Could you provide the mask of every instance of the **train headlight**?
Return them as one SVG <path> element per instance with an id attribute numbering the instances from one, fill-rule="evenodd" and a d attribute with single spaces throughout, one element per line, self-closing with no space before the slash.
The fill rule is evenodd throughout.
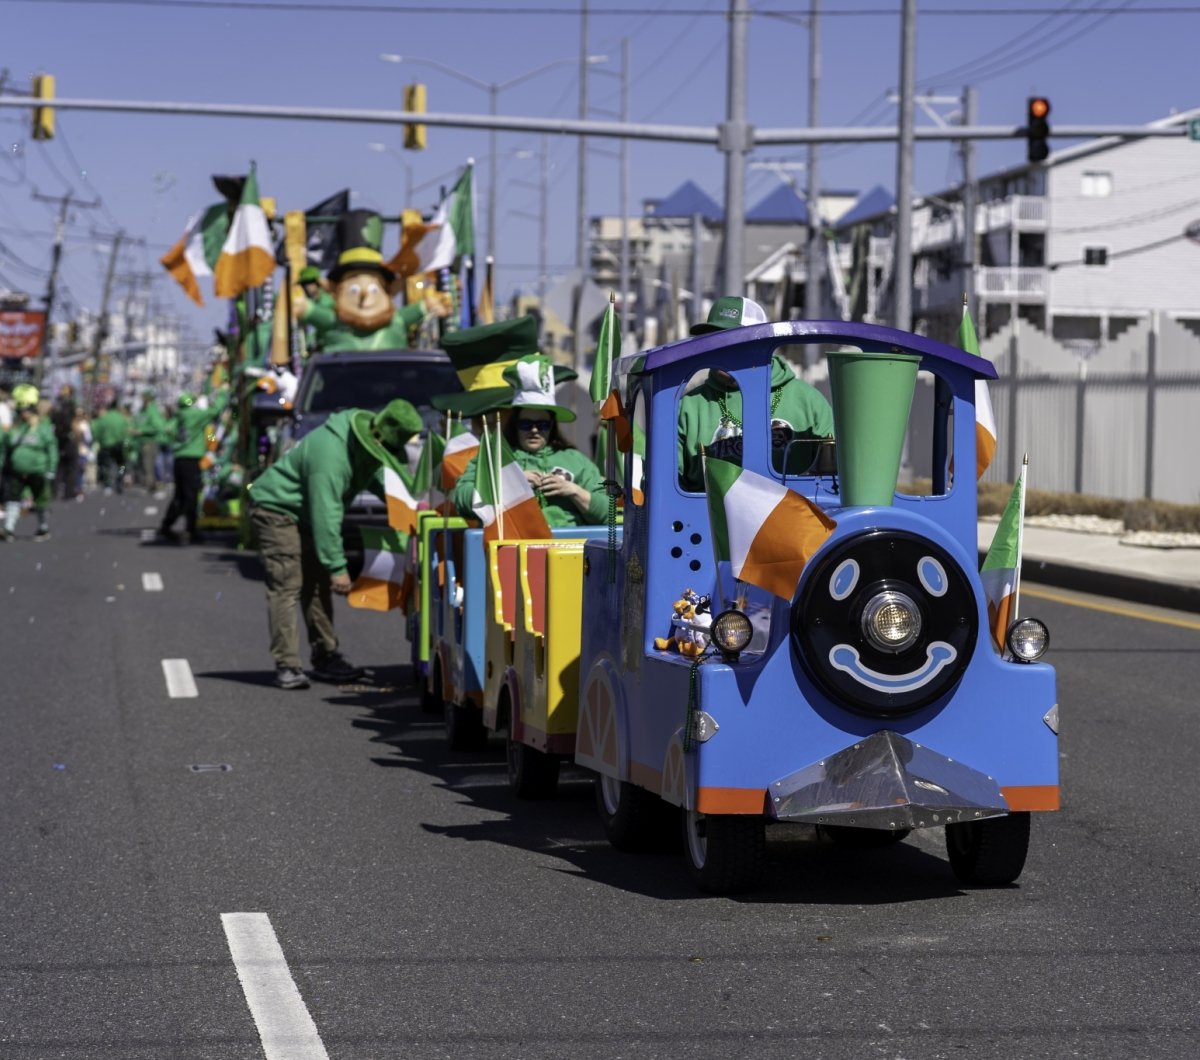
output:
<path id="1" fill-rule="evenodd" d="M 712 643 L 724 658 L 735 659 L 746 648 L 752 638 L 753 630 L 750 620 L 743 612 L 734 609 L 721 612 L 714 618 L 709 631 Z"/>
<path id="2" fill-rule="evenodd" d="M 1010 626 L 1006 638 L 1007 647 L 1015 660 L 1026 663 L 1035 661 L 1041 657 L 1048 648 L 1049 636 L 1047 627 L 1040 620 L 1032 618 L 1023 618 L 1016 621 Z"/>
<path id="3" fill-rule="evenodd" d="M 868 601 L 862 612 L 861 624 L 863 635 L 878 650 L 891 653 L 899 653 L 912 646 L 920 637 L 922 626 L 920 611 L 913 600 L 905 594 L 894 590 L 887 590 L 877 594 Z"/>

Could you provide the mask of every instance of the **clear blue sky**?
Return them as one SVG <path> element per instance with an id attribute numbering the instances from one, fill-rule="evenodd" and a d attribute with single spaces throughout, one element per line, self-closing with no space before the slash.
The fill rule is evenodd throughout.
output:
<path id="1" fill-rule="evenodd" d="M 53 73 L 63 98 L 186 101 L 399 109 L 406 81 L 427 83 L 430 111 L 485 113 L 488 93 L 427 66 L 390 65 L 377 58 L 384 51 L 437 60 L 487 83 L 502 83 L 581 50 L 578 0 L 439 0 L 288 5 L 276 0 L 0 0 L 0 66 L 7 74 L 4 92 L 27 91 L 34 72 Z M 56 206 L 34 200 L 32 193 L 102 200 L 101 208 L 73 210 L 62 273 L 65 304 L 98 308 L 109 244 L 95 237 L 120 229 L 145 245 L 132 245 L 121 255 L 120 274 L 153 273 L 156 306 L 185 320 L 194 336 L 207 339 L 226 311 L 210 296 L 204 310 L 192 305 L 156 262 L 192 214 L 216 199 L 210 175 L 242 173 L 255 160 L 262 194 L 275 196 L 282 209 L 304 209 L 345 186 L 353 190 L 352 204 L 395 216 L 404 205 L 430 208 L 442 183 L 471 155 L 479 164 L 478 226 L 483 232 L 487 133 L 430 128 L 427 151 L 399 152 L 400 129 L 370 125 L 59 112 L 59 137 L 45 144 L 30 140 L 27 111 L 0 110 L 5 150 L 0 170 L 0 284 L 43 296 Z M 977 86 L 980 124 L 1021 124 L 1027 95 L 1044 93 L 1053 103 L 1052 124 L 1144 123 L 1200 104 L 1193 57 L 1200 37 L 1200 3 L 1164 15 L 1161 4 L 1129 0 L 924 0 L 918 3 L 917 80 L 921 91 L 956 96 L 967 83 Z M 620 40 L 631 40 L 633 120 L 711 126 L 724 118 L 727 0 L 590 0 L 590 52 L 611 57 L 590 74 L 591 117 L 610 118 L 618 108 Z M 885 98 L 898 85 L 900 0 L 822 0 L 822 125 L 894 125 L 895 109 Z M 806 124 L 808 37 L 805 0 L 751 0 L 749 118 L 760 128 Z M 498 275 L 501 295 L 536 283 L 537 227 L 540 136 L 500 135 Z M 634 142 L 632 209 L 692 178 L 720 203 L 723 196 L 723 158 L 712 148 Z M 550 265 L 569 268 L 575 258 L 576 142 L 563 136 L 550 142 Z M 578 68 L 569 63 L 501 93 L 499 112 L 519 116 L 578 116 Z M 821 158 L 824 187 L 859 191 L 895 182 L 895 148 L 828 147 Z M 589 157 L 589 214 L 618 212 L 616 141 L 595 141 Z M 932 192 L 957 181 L 955 148 L 944 144 L 917 145 L 916 190 Z M 980 173 L 1022 161 L 1022 141 L 981 144 Z M 748 206 L 774 191 L 779 177 L 752 169 L 747 180 Z M 804 148 L 759 149 L 752 160 L 804 159 Z M 406 175 L 398 154 L 411 166 L 414 184 L 426 186 L 410 205 L 403 203 Z M 395 153 L 368 150 L 369 141 L 390 143 Z M 390 228 L 385 252 L 398 237 Z"/>

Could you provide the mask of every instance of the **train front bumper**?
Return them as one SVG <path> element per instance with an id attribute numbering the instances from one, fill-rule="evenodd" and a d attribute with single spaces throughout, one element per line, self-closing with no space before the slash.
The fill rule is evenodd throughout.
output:
<path id="1" fill-rule="evenodd" d="M 891 731 L 880 731 L 772 783 L 768 790 L 768 814 L 776 819 L 795 822 L 895 830 L 936 826 L 1008 814 L 1009 808 L 995 779 Z"/>

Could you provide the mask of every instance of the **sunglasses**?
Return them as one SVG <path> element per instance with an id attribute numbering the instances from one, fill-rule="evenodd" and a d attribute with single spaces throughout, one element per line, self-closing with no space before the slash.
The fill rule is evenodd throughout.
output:
<path id="1" fill-rule="evenodd" d="M 518 429 L 525 431 L 530 431 L 535 429 L 544 434 L 549 432 L 554 420 L 548 419 L 530 419 L 520 418 L 517 422 Z"/>

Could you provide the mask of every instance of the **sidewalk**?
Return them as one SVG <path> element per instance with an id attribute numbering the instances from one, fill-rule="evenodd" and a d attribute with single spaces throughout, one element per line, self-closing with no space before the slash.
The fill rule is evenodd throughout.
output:
<path id="1" fill-rule="evenodd" d="M 1032 583 L 1050 585 L 1178 610 L 1200 611 L 1200 547 L 1149 547 L 1123 543 L 1120 535 L 1051 528 L 1026 523 L 1022 577 Z M 991 543 L 998 520 L 981 520 L 978 525 L 978 544 L 981 557 Z"/>

